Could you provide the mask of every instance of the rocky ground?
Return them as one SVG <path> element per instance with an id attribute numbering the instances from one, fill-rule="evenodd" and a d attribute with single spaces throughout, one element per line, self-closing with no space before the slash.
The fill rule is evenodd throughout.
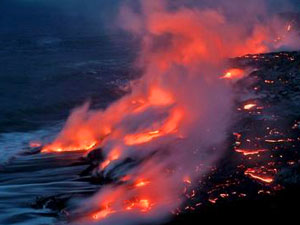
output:
<path id="1" fill-rule="evenodd" d="M 279 219 L 292 220 L 296 218 L 300 196 L 300 115 L 299 111 L 300 97 L 300 52 L 282 52 L 259 55 L 249 55 L 231 60 L 232 65 L 239 68 L 252 68 L 253 72 L 249 75 L 235 84 L 235 89 L 238 96 L 236 100 L 237 109 L 235 126 L 232 128 L 233 138 L 228 149 L 227 153 L 219 163 L 194 191 L 199 194 L 192 198 L 188 196 L 187 204 L 181 211 L 180 215 L 168 224 L 195 224 L 196 221 L 221 219 L 227 221 L 251 219 L 258 221 L 265 220 L 270 222 Z"/>

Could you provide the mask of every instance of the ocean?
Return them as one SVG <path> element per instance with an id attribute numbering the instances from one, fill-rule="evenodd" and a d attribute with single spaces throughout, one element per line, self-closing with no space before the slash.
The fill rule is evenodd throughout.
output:
<path id="1" fill-rule="evenodd" d="M 5 156 L 6 146 L 26 142 L 32 138 L 29 133 L 35 133 L 47 127 L 59 127 L 67 117 L 71 110 L 89 100 L 94 108 L 105 108 L 107 104 L 123 95 L 124 91 L 120 88 L 134 75 L 130 68 L 134 57 L 129 44 L 130 38 L 120 34 L 105 34 L 97 36 L 52 36 L 39 34 L 30 36 L 14 35 L 9 36 L 3 35 L 0 40 L 0 142 L 3 149 L 0 154 Z M 15 136 L 23 137 L 11 140 Z"/>
<path id="2" fill-rule="evenodd" d="M 35 202 L 37 198 L 75 191 L 84 192 L 93 189 L 93 185 L 76 180 L 77 176 L 86 166 L 68 166 L 81 157 L 77 154 L 70 154 L 54 156 L 35 155 L 31 156 L 24 156 L 29 142 L 35 140 L 46 142 L 51 141 L 59 132 L 71 111 L 89 100 L 92 108 L 105 108 L 108 104 L 124 95 L 126 91 L 122 88 L 138 74 L 132 67 L 136 50 L 133 46 L 131 37 L 125 34 L 102 30 L 97 34 L 88 32 L 77 34 L 64 33 L 52 35 L 47 31 L 42 31 L 30 33 L 10 32 L 2 32 L 0 36 L 0 170 L 0 224 L 55 224 L 57 220 L 56 216 L 47 209 L 34 209 L 31 204 Z"/>

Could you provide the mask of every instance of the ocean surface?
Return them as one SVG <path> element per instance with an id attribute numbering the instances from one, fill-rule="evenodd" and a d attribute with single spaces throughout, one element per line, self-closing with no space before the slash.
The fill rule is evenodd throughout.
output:
<path id="1" fill-rule="evenodd" d="M 88 2 L 77 0 L 54 0 L 48 1 L 42 0 L 38 1 L 24 0 L 0 0 L 0 7 L 0 153 L 1 159 L 9 151 L 10 147 L 27 141 L 37 134 L 44 133 L 48 136 L 44 130 L 58 130 L 66 119 L 71 110 L 87 101 L 91 101 L 92 107 L 103 108 L 110 102 L 125 94 L 121 87 L 134 75 L 131 67 L 137 51 L 134 47 L 132 37 L 122 31 L 113 23 L 118 12 L 118 0 L 107 1 L 103 0 L 92 0 Z M 14 136 L 19 138 L 12 140 Z"/>
<path id="2" fill-rule="evenodd" d="M 14 148 L 18 148 L 36 136 L 40 139 L 49 135 L 47 129 L 51 133 L 58 130 L 73 108 L 79 106 L 89 100 L 94 108 L 104 108 L 110 102 L 125 94 L 122 88 L 127 82 L 134 75 L 130 68 L 134 58 L 130 44 L 130 37 L 120 34 L 106 34 L 95 36 L 53 36 L 38 34 L 40 35 L 21 35 L 17 36 L 1 35 L 0 40 L 0 154 L 1 158 L 9 152 L 13 152 Z"/>
<path id="3" fill-rule="evenodd" d="M 125 94 L 124 88 L 130 79 L 137 76 L 138 72 L 132 68 L 137 51 L 135 41 L 130 35 L 106 25 L 114 20 L 119 0 L 92 0 L 88 2 L 79 0 L 53 0 L 49 1 L 13 0 L 0 0 L 0 7 L 0 225 L 48 225 L 57 224 L 60 219 L 50 209 L 33 207 L 39 198 L 64 194 L 81 193 L 90 192 L 94 187 L 89 183 L 78 180 L 78 174 L 87 166 L 81 165 L 72 165 L 80 159 L 82 153 L 60 154 L 55 155 L 39 154 L 31 155 L 26 153 L 29 141 L 38 140 L 45 142 L 50 141 L 58 134 L 72 110 L 88 101 L 92 108 L 105 108 L 108 104 Z"/>
<path id="4" fill-rule="evenodd" d="M 104 108 L 111 102 L 121 97 L 125 92 L 123 88 L 137 73 L 132 68 L 136 50 L 133 46 L 131 37 L 123 33 L 99 32 L 95 34 L 69 34 L 51 35 L 47 32 L 39 32 L 29 33 L 0 32 L 0 170 L 0 225 L 20 224 L 43 225 L 57 223 L 56 215 L 46 209 L 34 209 L 32 206 L 38 197 L 89 191 L 94 188 L 91 184 L 77 180 L 78 175 L 86 166 L 70 166 L 80 158 L 80 154 L 42 155 L 24 155 L 29 142 L 33 140 L 49 141 L 57 135 L 71 111 L 87 101 L 91 103 L 92 108 Z"/>

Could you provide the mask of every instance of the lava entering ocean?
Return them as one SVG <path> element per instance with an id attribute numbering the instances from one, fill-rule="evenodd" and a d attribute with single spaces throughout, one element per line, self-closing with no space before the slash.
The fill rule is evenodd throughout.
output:
<path id="1" fill-rule="evenodd" d="M 212 165 L 222 154 L 227 131 L 233 110 L 231 83 L 227 81 L 242 78 L 246 72 L 241 69 L 227 67 L 226 59 L 247 54 L 256 54 L 278 49 L 288 44 L 295 35 L 294 30 L 276 17 L 269 19 L 267 13 L 262 21 L 258 21 L 258 17 L 262 16 L 261 12 L 252 14 L 248 21 L 248 29 L 242 23 L 231 18 L 226 9 L 219 10 L 209 7 L 193 6 L 182 4 L 174 5 L 170 2 L 139 0 L 139 9 L 134 9 L 127 5 L 123 6 L 120 13 L 123 28 L 141 38 L 141 55 L 137 62 L 144 72 L 140 79 L 132 83 L 130 92 L 104 110 L 90 110 L 87 104 L 73 112 L 62 131 L 54 141 L 43 148 L 43 153 L 70 151 L 90 151 L 97 148 L 101 148 L 106 159 L 98 165 L 95 172 L 110 177 L 116 183 L 102 187 L 97 194 L 79 208 L 79 212 L 84 212 L 84 216 L 79 219 L 90 223 L 114 224 L 118 221 L 126 219 L 125 223 L 134 224 L 139 220 L 153 221 L 167 216 L 182 203 L 186 187 L 196 185 L 197 178 L 207 172 L 204 166 L 199 171 L 199 165 Z M 253 169 L 248 169 L 245 174 L 264 182 L 271 183 L 273 178 L 263 177 Z M 260 149 L 255 151 L 236 149 L 236 151 L 246 155 L 259 154 L 266 150 Z M 246 2 L 236 15 L 243 15 L 250 3 Z M 244 106 L 245 111 L 257 106 L 249 104 Z"/>

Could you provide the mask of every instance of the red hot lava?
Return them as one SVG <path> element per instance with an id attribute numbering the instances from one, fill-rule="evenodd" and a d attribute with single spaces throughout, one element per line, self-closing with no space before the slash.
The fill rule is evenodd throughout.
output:
<path id="1" fill-rule="evenodd" d="M 260 24 L 252 21 L 248 24 L 252 31 L 244 29 L 245 25 L 228 18 L 227 14 L 211 8 L 178 6 L 171 10 L 168 2 L 144 0 L 139 2 L 141 8 L 139 13 L 127 6 L 122 7 L 120 15 L 125 29 L 141 37 L 142 41 L 142 54 L 138 61 L 144 68 L 144 74 L 132 87 L 131 92 L 104 110 L 91 111 L 86 105 L 74 111 L 59 135 L 52 143 L 44 147 L 43 152 L 58 152 L 82 150 L 86 152 L 100 146 L 103 150 L 106 158 L 97 169 L 105 174 L 112 172 L 124 183 L 116 186 L 112 185 L 103 188 L 89 202 L 93 212 L 86 220 L 104 221 L 114 218 L 122 218 L 122 215 L 133 213 L 144 218 L 144 214 L 164 216 L 178 207 L 183 200 L 182 190 L 186 184 L 193 185 L 195 179 L 207 171 L 196 171 L 197 166 L 202 163 L 210 165 L 222 155 L 222 143 L 225 139 L 232 108 L 232 94 L 227 79 L 239 79 L 245 75 L 245 71 L 235 68 L 225 71 L 225 59 L 248 54 L 261 53 L 284 44 L 285 39 L 290 33 L 279 34 L 280 29 L 272 29 L 275 22 Z M 115 172 L 113 167 L 127 158 L 140 160 L 144 162 L 129 170 Z M 245 174 L 264 182 L 270 183 L 274 180 L 249 169 Z M 261 153 L 265 150 L 252 151 L 236 149 L 245 155 Z M 205 154 L 213 145 L 218 150 L 210 154 Z M 256 105 L 247 105 L 244 109 L 250 109 Z M 243 10 L 247 10 L 247 5 L 253 3 L 245 3 Z M 225 74 L 221 80 L 219 74 Z M 217 202 L 213 198 L 211 202 Z M 279 42 L 278 36 L 282 37 Z"/>

